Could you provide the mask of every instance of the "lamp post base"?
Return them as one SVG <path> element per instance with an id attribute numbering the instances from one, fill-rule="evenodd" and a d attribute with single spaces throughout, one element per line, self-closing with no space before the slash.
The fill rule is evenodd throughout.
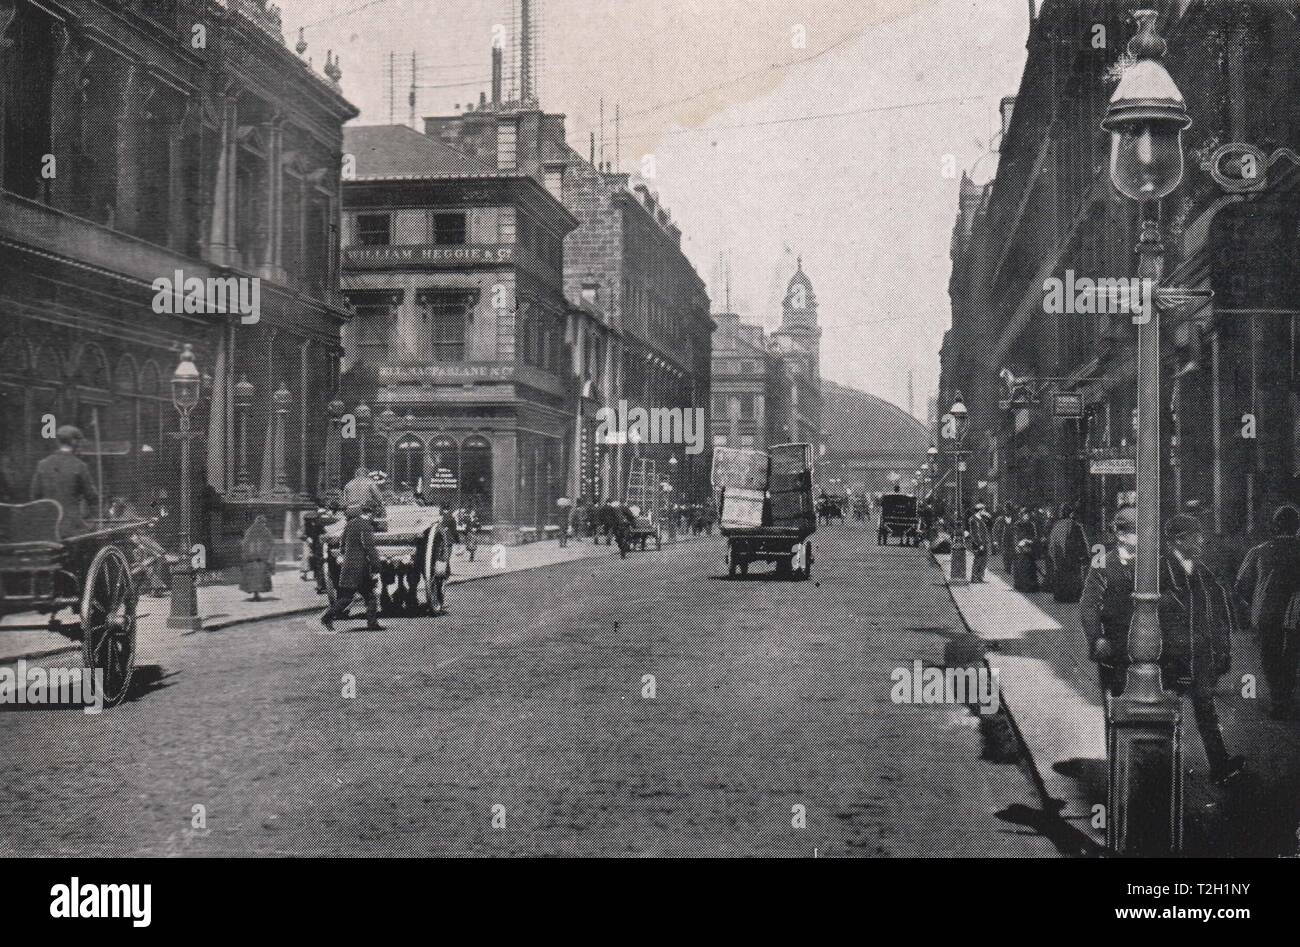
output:
<path id="1" fill-rule="evenodd" d="M 950 585 L 968 585 L 966 550 L 964 546 L 953 545 L 951 554 Z"/>
<path id="2" fill-rule="evenodd" d="M 202 630 L 202 619 L 197 613 L 197 599 L 193 573 L 188 567 L 172 569 L 171 578 L 171 606 L 167 624 L 168 628 L 190 631 Z"/>
<path id="3" fill-rule="evenodd" d="M 1108 847 L 1117 854 L 1151 856 L 1178 854 L 1182 848 L 1182 776 L 1181 711 L 1179 698 L 1167 693 L 1154 702 L 1123 696 L 1111 699 L 1107 734 L 1109 771 L 1106 822 Z"/>

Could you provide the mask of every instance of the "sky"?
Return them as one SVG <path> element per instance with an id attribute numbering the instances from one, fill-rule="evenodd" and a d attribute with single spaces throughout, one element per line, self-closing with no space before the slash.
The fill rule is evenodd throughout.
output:
<path id="1" fill-rule="evenodd" d="M 1023 0 L 536 0 L 541 19 L 538 91 L 543 109 L 565 114 L 569 142 L 584 155 L 605 101 L 605 158 L 631 173 L 654 167 L 651 183 L 683 231 L 683 248 L 708 284 L 716 312 L 723 309 L 729 268 L 732 308 L 748 321 L 776 328 L 785 285 L 800 255 L 820 303 L 823 375 L 907 407 L 911 373 L 914 413 L 924 418 L 927 397 L 938 385 L 938 349 L 951 318 L 948 299 L 949 251 L 961 171 L 975 167 L 982 180 L 994 169 L 999 99 L 1016 92 L 1025 60 L 1029 9 Z M 341 57 L 343 93 L 363 111 L 357 125 L 390 121 L 390 87 L 397 89 L 391 113 L 397 122 L 408 122 L 412 52 L 416 55 L 417 116 L 450 113 L 489 89 L 491 45 L 496 34 L 513 48 L 515 0 L 284 0 L 282 12 L 286 43 L 296 45 L 299 26 L 318 71 L 329 49 Z M 615 147 L 615 104 L 621 113 L 619 144 Z"/>

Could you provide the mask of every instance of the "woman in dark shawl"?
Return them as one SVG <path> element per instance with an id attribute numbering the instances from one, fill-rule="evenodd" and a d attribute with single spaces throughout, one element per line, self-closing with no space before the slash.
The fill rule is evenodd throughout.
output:
<path id="1" fill-rule="evenodd" d="M 274 539 L 267 526 L 265 516 L 259 515 L 245 532 L 242 542 L 242 569 L 240 587 L 243 592 L 252 596 L 251 601 L 261 601 L 261 593 L 272 591 L 272 574 L 274 565 Z"/>
<path id="2" fill-rule="evenodd" d="M 1022 511 L 1019 519 L 1010 531 L 1015 545 L 1013 568 L 1013 582 L 1015 590 L 1021 592 L 1035 592 L 1039 590 L 1037 559 L 1038 531 L 1031 510 L 1027 508 Z"/>

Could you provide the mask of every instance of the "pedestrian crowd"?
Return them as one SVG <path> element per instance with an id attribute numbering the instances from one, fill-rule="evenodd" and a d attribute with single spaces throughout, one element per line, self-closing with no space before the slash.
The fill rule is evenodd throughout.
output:
<path id="1" fill-rule="evenodd" d="M 1296 719 L 1295 693 L 1300 657 L 1300 510 L 1285 504 L 1272 516 L 1272 537 L 1249 550 L 1232 582 L 1223 581 L 1205 562 L 1205 536 L 1199 520 L 1186 513 L 1175 515 L 1164 525 L 1158 610 L 1162 641 L 1159 662 L 1163 688 L 1188 700 L 1209 761 L 1212 778 L 1223 785 L 1243 773 L 1245 758 L 1228 752 L 1213 697 L 1218 681 L 1232 669 L 1232 636 L 1239 626 L 1250 627 L 1258 642 L 1270 700 L 1269 717 L 1278 720 Z M 1108 703 L 1124 693 L 1129 669 L 1129 631 L 1134 612 L 1135 564 L 1138 548 L 1136 511 L 1130 506 L 1120 507 L 1110 524 L 1113 542 L 1093 547 L 1072 506 L 1065 505 L 1053 521 L 1044 509 L 1018 508 L 1007 502 L 995 517 L 980 503 L 966 524 L 972 558 L 971 583 L 982 583 L 988 557 L 997 553 L 1017 592 L 1051 591 L 1058 602 L 1079 604 L 1080 623 L 1098 672 L 1099 685 Z"/>

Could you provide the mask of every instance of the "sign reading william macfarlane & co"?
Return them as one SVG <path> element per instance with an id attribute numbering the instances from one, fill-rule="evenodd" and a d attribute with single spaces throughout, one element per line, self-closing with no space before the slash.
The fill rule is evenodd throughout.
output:
<path id="1" fill-rule="evenodd" d="M 348 268 L 366 269 L 403 268 L 459 268 L 469 266 L 489 266 L 508 265 L 514 263 L 514 247 L 510 245 L 477 244 L 444 245 L 432 244 L 391 246 L 353 246 L 344 249 L 344 266 Z"/>

